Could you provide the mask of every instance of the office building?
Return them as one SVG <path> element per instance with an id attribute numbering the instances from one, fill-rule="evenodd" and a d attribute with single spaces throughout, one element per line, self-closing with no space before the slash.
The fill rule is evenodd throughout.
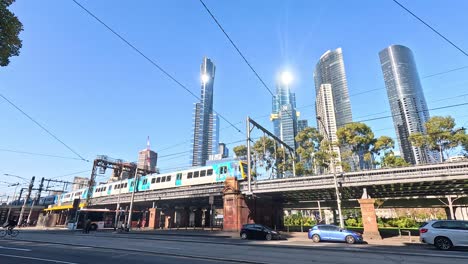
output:
<path id="1" fill-rule="evenodd" d="M 425 133 L 425 129 L 424 124 L 429 120 L 429 112 L 423 92 L 412 51 L 407 47 L 400 45 L 392 45 L 379 52 L 380 61 L 385 83 L 398 142 L 402 156 L 408 163 L 415 164 L 431 163 L 438 160 L 438 154 L 423 148 L 413 147 L 409 140 L 409 135 L 416 132 Z"/>
<path id="2" fill-rule="evenodd" d="M 209 158 L 209 155 L 217 154 L 219 138 L 219 118 L 213 111 L 213 91 L 215 75 L 215 64 L 208 58 L 204 57 L 202 62 L 200 71 L 201 81 L 201 100 L 195 104 L 193 126 L 192 153 L 191 162 L 192 166 L 204 166 Z"/>
<path id="3" fill-rule="evenodd" d="M 295 94 L 290 91 L 289 85 L 291 81 L 291 78 L 288 72 L 283 72 L 281 79 L 277 82 L 276 91 L 276 95 L 273 96 L 272 107 L 272 114 L 270 115 L 270 119 L 273 123 L 274 129 L 274 134 L 284 142 L 292 148 L 295 149 L 295 137 L 297 133 L 297 117 L 299 116 L 299 112 L 296 111 L 296 101 Z"/>
<path id="4" fill-rule="evenodd" d="M 75 191 L 87 187 L 89 182 L 89 178 L 84 177 L 80 177 L 76 176 L 73 180 L 72 190 L 70 191 Z"/>
<path id="5" fill-rule="evenodd" d="M 297 131 L 298 133 L 300 132 L 306 128 L 308 127 L 308 120 L 299 120 L 297 121 L 298 127 Z"/>
<path id="6" fill-rule="evenodd" d="M 317 96 L 323 84 L 330 84 L 333 96 L 333 100 L 336 123 L 337 128 L 343 127 L 345 125 L 352 122 L 351 106 L 349 96 L 342 50 L 343 49 L 339 48 L 333 51 L 329 50 L 322 55 L 315 68 L 314 75 L 316 94 Z"/>
<path id="7" fill-rule="evenodd" d="M 316 111 L 318 119 L 318 129 L 321 135 L 325 135 L 325 139 L 329 142 L 337 142 L 337 127 L 335 113 L 335 109 L 333 97 L 333 93 L 332 88 L 330 84 L 322 84 L 319 89 L 316 99 Z M 334 145 L 332 149 L 337 155 L 337 156 L 334 162 L 336 168 L 335 172 L 339 173 L 342 172 L 341 159 L 341 154 L 340 150 L 338 146 Z"/>

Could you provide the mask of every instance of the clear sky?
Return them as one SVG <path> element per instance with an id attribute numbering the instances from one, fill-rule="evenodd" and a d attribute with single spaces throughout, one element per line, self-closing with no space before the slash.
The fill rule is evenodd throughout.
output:
<path id="1" fill-rule="evenodd" d="M 0 68 L 0 91 L 83 156 L 91 161 L 98 153 L 131 161 L 136 161 L 138 151 L 145 147 L 147 135 L 151 137 L 151 147 L 162 155 L 181 154 L 159 158 L 158 165 L 162 170 L 188 165 L 192 127 L 193 104 L 197 101 L 93 19 L 70 0 L 50 0 L 46 1 L 18 1 L 11 7 L 25 27 L 21 35 L 23 46 L 19 57 L 14 57 L 8 67 Z M 262 1 L 226 1 L 204 0 L 269 87 L 274 90 L 276 77 L 281 70 L 288 69 L 294 74 L 292 89 L 296 92 L 298 111 L 315 127 L 313 70 L 320 56 L 327 50 L 342 47 L 354 121 L 389 115 L 389 106 L 377 52 L 392 44 L 406 45 L 413 51 L 429 108 L 468 102 L 468 68 L 429 78 L 425 76 L 468 65 L 468 58 L 448 44 L 390 0 Z M 79 0 L 85 6 L 159 64 L 196 94 L 200 93 L 199 67 L 204 56 L 211 58 L 217 66 L 214 101 L 215 109 L 245 132 L 245 117 L 249 115 L 268 128 L 273 129 L 267 117 L 271 110 L 271 97 L 233 48 L 197 0 L 143 1 Z M 91 169 L 92 164 L 77 160 L 35 156 L 4 151 L 11 150 L 49 154 L 77 158 L 73 154 L 4 101 L 0 99 L 0 181 L 14 182 L 18 179 L 2 176 L 7 173 L 23 176 L 53 177 Z M 400 0 L 409 8 L 461 47 L 468 51 L 468 21 L 466 15 L 468 1 L 460 0 Z M 468 105 L 431 112 L 431 115 L 452 115 L 460 126 L 468 126 Z M 369 122 L 376 135 L 395 136 L 392 120 L 388 118 Z M 221 141 L 229 143 L 245 139 L 245 135 L 238 132 L 221 120 Z M 88 171 L 60 178 L 69 180 L 74 176 L 90 176 Z M 0 182 L 0 194 L 13 191 Z M 231 150 L 238 143 L 228 145 Z"/>

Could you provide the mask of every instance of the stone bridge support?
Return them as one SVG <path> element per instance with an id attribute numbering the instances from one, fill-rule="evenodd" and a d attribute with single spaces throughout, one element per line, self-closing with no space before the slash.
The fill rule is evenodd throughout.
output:
<path id="1" fill-rule="evenodd" d="M 224 231 L 239 231 L 244 224 L 253 223 L 263 224 L 272 228 L 281 228 L 283 216 L 282 206 L 269 197 L 263 197 L 251 196 L 247 197 L 240 192 L 239 187 L 239 183 L 236 178 L 226 178 L 225 187 L 223 191 L 224 216 L 223 227 Z"/>

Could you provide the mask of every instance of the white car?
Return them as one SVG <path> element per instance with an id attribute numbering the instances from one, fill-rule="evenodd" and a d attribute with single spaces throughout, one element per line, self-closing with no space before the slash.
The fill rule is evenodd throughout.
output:
<path id="1" fill-rule="evenodd" d="M 448 250 L 453 247 L 460 246 L 468 246 L 468 221 L 446 220 L 433 220 L 426 223 L 419 229 L 420 237 L 421 242 L 434 245 L 437 248 L 443 250 Z"/>

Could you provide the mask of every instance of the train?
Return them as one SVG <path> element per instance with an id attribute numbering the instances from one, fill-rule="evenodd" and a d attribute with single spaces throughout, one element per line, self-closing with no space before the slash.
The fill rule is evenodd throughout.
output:
<path id="1" fill-rule="evenodd" d="M 230 160 L 228 161 L 218 161 L 206 166 L 197 167 L 193 167 L 189 169 L 159 174 L 151 174 L 140 177 L 137 188 L 138 192 L 200 185 L 213 183 L 224 182 L 227 177 L 234 177 L 239 181 L 247 179 L 247 162 L 239 160 Z M 133 192 L 134 188 L 134 178 L 133 178 L 97 185 L 92 188 L 91 198 L 101 197 L 129 193 Z M 85 188 L 57 195 L 51 195 L 40 198 L 39 205 L 50 206 L 72 203 L 76 199 L 86 200 L 89 189 Z"/>

